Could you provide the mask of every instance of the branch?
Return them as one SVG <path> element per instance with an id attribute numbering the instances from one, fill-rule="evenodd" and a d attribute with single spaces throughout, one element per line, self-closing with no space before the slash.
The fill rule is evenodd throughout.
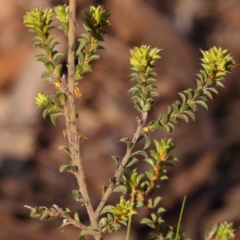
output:
<path id="1" fill-rule="evenodd" d="M 58 215 L 63 218 L 66 219 L 67 219 L 68 222 L 72 225 L 78 228 L 82 229 L 86 229 L 86 226 L 83 224 L 75 220 L 70 216 L 66 214 L 65 213 L 62 209 L 55 204 L 52 206 L 58 211 Z"/>
<path id="2" fill-rule="evenodd" d="M 134 106 L 141 115 L 141 119 L 137 119 L 138 125 L 137 129 L 135 133 L 131 142 L 131 146 L 127 148 L 126 154 L 122 159 L 121 163 L 117 170 L 116 169 L 115 175 L 107 189 L 104 194 L 100 203 L 95 212 L 98 217 L 107 200 L 111 194 L 116 184 L 119 180 L 124 171 L 124 169 L 127 163 L 137 142 L 143 133 L 143 128 L 147 119 L 148 113 L 154 106 L 154 101 L 152 97 L 157 95 L 157 93 L 152 91 L 155 86 L 151 84 L 156 80 L 153 77 L 157 74 L 153 72 L 154 62 L 161 57 L 158 54 L 160 50 L 156 48 L 151 49 L 150 46 L 143 45 L 140 48 L 136 47 L 130 51 L 131 54 L 130 63 L 134 72 L 129 76 L 133 77 L 130 80 L 138 83 L 128 91 L 135 95 L 132 97 L 134 104 Z"/>
<path id="3" fill-rule="evenodd" d="M 231 72 L 236 65 L 235 61 L 231 55 L 226 52 L 228 51 L 221 48 L 212 47 L 207 51 L 201 51 L 203 55 L 203 58 L 201 58 L 203 69 L 198 72 L 197 77 L 197 87 L 193 90 L 191 88 L 179 93 L 180 97 L 182 98 L 182 102 L 176 101 L 172 105 L 168 107 L 168 113 L 160 116 L 156 121 L 151 121 L 148 126 L 144 130 L 144 132 L 152 131 L 162 128 L 169 132 L 173 132 L 176 124 L 182 119 L 187 122 L 189 121 L 189 117 L 195 120 L 195 116 L 194 112 L 197 110 L 197 106 L 200 105 L 207 109 L 208 108 L 207 104 L 208 100 L 213 98 L 212 93 L 218 93 L 216 86 L 224 87 L 223 83 L 225 75 Z"/>
<path id="4" fill-rule="evenodd" d="M 53 208 L 49 209 L 45 207 L 35 207 L 35 208 L 25 205 L 23 206 L 31 210 L 31 216 L 34 217 L 38 217 L 45 220 L 50 220 L 48 219 L 60 217 L 64 219 L 64 220 L 65 226 L 70 224 L 74 226 L 83 230 L 87 228 L 85 225 L 80 222 L 77 221 L 70 216 L 69 213 L 68 213 L 61 208 L 55 204 L 54 203 Z"/>
<path id="5" fill-rule="evenodd" d="M 74 93 L 75 83 L 75 50 L 75 35 L 76 13 L 76 0 L 69 0 L 69 21 L 68 44 L 68 89 L 67 94 L 68 98 L 68 102 L 64 110 L 66 118 L 66 124 L 69 142 L 72 160 L 72 163 L 77 167 L 77 171 L 75 175 L 77 179 L 80 191 L 84 200 L 85 205 L 90 219 L 91 224 L 95 229 L 99 229 L 97 221 L 95 217 L 94 211 L 91 203 L 87 189 L 85 177 L 82 163 L 82 159 L 81 155 L 80 148 L 79 132 L 78 132 L 76 115 Z M 102 239 L 100 238 L 94 238 L 97 239 Z"/>
<path id="6" fill-rule="evenodd" d="M 147 112 L 146 112 L 142 114 L 142 119 L 137 119 L 138 125 L 137 129 L 135 133 L 131 142 L 132 142 L 132 146 L 131 147 L 127 149 L 126 153 L 122 159 L 121 163 L 117 170 L 116 169 L 115 175 L 113 179 L 108 187 L 105 192 L 102 198 L 100 203 L 95 212 L 95 215 L 98 217 L 105 204 L 112 192 L 116 184 L 119 180 L 122 175 L 126 164 L 136 144 L 142 133 L 143 128 L 147 118 Z"/>

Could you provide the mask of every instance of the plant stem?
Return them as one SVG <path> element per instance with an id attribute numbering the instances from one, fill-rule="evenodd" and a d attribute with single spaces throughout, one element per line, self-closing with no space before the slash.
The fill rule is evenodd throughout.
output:
<path id="1" fill-rule="evenodd" d="M 129 240 L 131 228 L 132 215 L 130 215 L 128 219 L 128 223 L 126 236 L 126 240 Z"/>
<path id="2" fill-rule="evenodd" d="M 72 218 L 70 215 L 65 214 L 65 212 L 59 207 L 55 204 L 52 206 L 58 211 L 57 214 L 61 217 L 67 220 L 68 220 L 69 223 L 74 226 L 81 229 L 86 229 L 86 226 Z"/>
<path id="3" fill-rule="evenodd" d="M 175 239 L 176 240 L 178 240 L 178 236 L 180 229 L 181 222 L 184 209 L 186 200 L 186 196 L 185 195 L 182 203 L 182 204 L 179 218 L 177 228 Z"/>
<path id="4" fill-rule="evenodd" d="M 129 148 L 127 150 L 123 158 L 122 159 L 120 166 L 118 168 L 115 173 L 114 180 L 115 181 L 111 181 L 111 182 L 104 194 L 95 212 L 95 213 L 98 217 L 100 213 L 105 204 L 112 192 L 115 185 L 119 180 L 122 175 L 123 172 L 126 164 L 130 156 L 135 145 L 142 133 L 142 130 L 147 118 L 147 112 L 146 112 L 142 114 L 142 119 L 137 119 L 138 125 L 137 129 L 133 137 L 132 142 L 132 146 Z"/>
<path id="5" fill-rule="evenodd" d="M 126 236 L 126 240 L 127 240 L 131 239 L 128 237 L 130 237 L 131 225 L 132 217 L 132 213 L 131 213 L 128 219 L 127 231 Z M 132 192 L 131 199 L 131 212 L 133 209 L 134 201 L 135 189 L 135 187 Z"/>
<path id="6" fill-rule="evenodd" d="M 80 145 L 79 134 L 77 126 L 77 120 L 75 106 L 74 90 L 75 86 L 75 36 L 76 14 L 76 0 L 69 0 L 69 21 L 68 44 L 68 89 L 67 93 L 68 97 L 68 103 L 65 108 L 69 108 L 64 111 L 66 115 L 66 124 L 69 142 L 72 160 L 72 163 L 77 167 L 77 171 L 75 174 L 79 187 L 79 189 L 82 195 L 88 214 L 91 224 L 95 229 L 99 229 L 96 217 L 91 203 L 86 184 L 80 149 Z M 94 236 L 95 239 L 102 239 L 99 233 Z"/>

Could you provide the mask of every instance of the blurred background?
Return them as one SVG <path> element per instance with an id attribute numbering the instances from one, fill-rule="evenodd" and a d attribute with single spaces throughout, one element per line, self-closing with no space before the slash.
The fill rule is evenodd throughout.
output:
<path id="1" fill-rule="evenodd" d="M 110 156 L 114 155 L 123 156 L 125 152 L 125 145 L 117 141 L 123 137 L 131 138 L 136 125 L 137 113 L 134 108 L 128 90 L 132 85 L 129 79 L 129 48 L 145 44 L 161 48 L 162 59 L 157 62 L 156 72 L 158 73 L 157 82 L 159 96 L 156 100 L 156 106 L 150 115 L 149 120 L 167 111 L 167 106 L 177 99 L 179 91 L 195 86 L 195 75 L 200 68 L 199 60 L 201 56 L 199 49 L 205 50 L 214 45 L 229 49 L 236 61 L 240 63 L 240 0 L 170 0 L 78 0 L 78 34 L 83 33 L 82 20 L 82 11 L 92 5 L 102 4 L 111 12 L 109 32 L 103 45 L 107 50 L 100 52 L 101 60 L 93 63 L 94 72 L 85 75 L 79 86 L 84 96 L 77 100 L 80 132 L 90 138 L 82 144 L 85 171 L 90 194 L 96 207 L 101 194 L 100 185 L 108 185 L 108 179 L 114 174 L 114 164 Z M 34 100 L 38 92 L 53 93 L 52 85 L 43 82 L 40 77 L 45 67 L 33 59 L 38 50 L 32 51 L 32 36 L 22 24 L 23 15 L 35 6 L 49 7 L 69 2 L 57 0 L 0 0 L 0 7 L 0 184 L 0 240 L 10 240 L 77 239 L 79 230 L 68 226 L 62 234 L 58 229 L 63 220 L 58 219 L 47 222 L 29 218 L 29 210 L 22 205 L 38 206 L 43 205 L 50 207 L 53 203 L 63 208 L 68 207 L 74 211 L 81 210 L 82 221 L 86 219 L 85 210 L 72 199 L 71 190 L 78 188 L 73 175 L 66 173 L 59 173 L 58 169 L 60 165 L 68 163 L 69 157 L 57 148 L 68 143 L 61 133 L 64 128 L 64 119 L 58 119 L 56 127 L 52 126 L 49 119 L 42 120 L 42 110 L 37 109 Z M 187 194 L 187 201 L 184 213 L 182 227 L 186 232 L 186 236 L 196 240 L 203 239 L 203 234 L 217 222 L 232 221 L 239 240 L 240 238 L 240 83 L 240 69 L 237 65 L 232 74 L 228 74 L 224 89 L 219 89 L 219 95 L 209 102 L 209 112 L 200 107 L 196 115 L 196 121 L 188 124 L 184 122 L 179 123 L 174 133 L 166 133 L 162 130 L 150 135 L 155 139 L 172 138 L 176 146 L 173 153 L 179 160 L 174 168 L 169 171 L 170 181 L 163 182 L 157 194 L 164 195 L 162 205 L 169 212 L 165 215 L 166 225 L 176 225 L 183 197 Z M 149 229 L 134 223 L 131 238 L 133 240 L 145 239 L 146 234 Z M 53 30 L 61 44 L 58 49 L 66 54 L 66 38 L 59 30 Z M 106 239 L 125 239 L 123 227 L 120 232 L 114 235 L 106 235 Z M 146 211 L 141 211 L 135 220 L 147 215 Z M 138 168 L 143 172 L 145 167 L 144 163 L 139 163 Z M 117 196 L 112 196 L 110 201 L 115 201 Z"/>

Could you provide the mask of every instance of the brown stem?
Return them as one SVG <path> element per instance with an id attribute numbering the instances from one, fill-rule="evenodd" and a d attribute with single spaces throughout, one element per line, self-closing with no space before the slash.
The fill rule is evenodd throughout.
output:
<path id="1" fill-rule="evenodd" d="M 81 229 L 86 229 L 86 226 L 83 224 L 75 220 L 70 216 L 66 214 L 65 213 L 62 209 L 55 204 L 52 206 L 58 211 L 57 214 L 61 217 L 68 220 L 69 223 L 74 226 Z"/>
<path id="2" fill-rule="evenodd" d="M 83 197 L 88 214 L 91 224 L 97 231 L 99 228 L 87 189 L 85 177 L 82 162 L 82 158 L 80 150 L 80 145 L 79 134 L 77 126 L 77 122 L 75 106 L 74 90 L 75 84 L 75 36 L 76 14 L 76 0 L 69 0 L 69 21 L 68 44 L 68 89 L 67 94 L 68 98 L 68 102 L 65 108 L 69 108 L 64 111 L 66 115 L 66 124 L 69 142 L 72 160 L 72 163 L 77 167 L 77 171 L 75 174 L 79 187 L 79 189 Z M 94 234 L 94 239 L 102 239 L 101 234 L 96 232 L 96 237 Z"/>
<path id="3" fill-rule="evenodd" d="M 123 173 L 125 166 L 128 160 L 137 141 L 141 135 L 142 134 L 142 130 L 147 118 L 147 112 L 144 112 L 142 115 L 142 119 L 137 119 L 138 125 L 137 129 L 133 137 L 132 141 L 132 145 L 131 147 L 127 149 L 126 153 L 122 159 L 121 163 L 117 170 L 116 169 L 115 175 L 113 179 L 104 194 L 95 212 L 96 216 L 99 216 L 100 213 L 107 201 L 113 190 L 113 189 Z"/>

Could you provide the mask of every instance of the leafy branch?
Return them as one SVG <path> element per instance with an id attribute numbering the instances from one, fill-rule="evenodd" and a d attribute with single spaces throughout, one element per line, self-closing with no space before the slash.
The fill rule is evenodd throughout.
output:
<path id="1" fill-rule="evenodd" d="M 212 230 L 206 234 L 204 239 L 207 240 L 234 240 L 235 238 L 234 230 L 232 224 L 233 223 L 229 223 L 225 222 L 221 224 L 218 224 L 214 225 Z"/>
<path id="2" fill-rule="evenodd" d="M 195 116 L 194 112 L 197 110 L 197 106 L 200 105 L 207 109 L 207 103 L 209 99 L 213 99 L 212 93 L 218 93 L 216 86 L 224 87 L 223 82 L 225 80 L 224 77 L 227 73 L 230 73 L 235 66 L 235 62 L 231 55 L 226 52 L 228 51 L 221 48 L 212 47 L 207 51 L 200 51 L 204 55 L 201 59 L 203 70 L 200 70 L 197 76 L 197 86 L 195 90 L 191 89 L 191 88 L 179 93 L 179 94 L 183 102 L 177 101 L 168 107 L 168 114 L 160 115 L 158 119 L 150 122 L 146 128 L 144 128 L 144 132 L 153 131 L 162 128 L 169 132 L 173 132 L 176 124 L 182 119 L 187 122 L 189 121 L 189 117 L 193 120 L 195 120 Z"/>
<path id="3" fill-rule="evenodd" d="M 138 126 L 136 131 L 131 141 L 127 138 L 123 138 L 119 141 L 125 142 L 127 146 L 126 153 L 122 159 L 117 165 L 117 169 L 113 178 L 112 179 L 110 184 L 104 193 L 101 201 L 95 212 L 98 216 L 105 204 L 107 200 L 113 191 L 116 184 L 119 180 L 123 173 L 125 169 L 125 167 L 129 167 L 135 160 L 135 158 L 131 158 L 131 154 L 136 144 L 142 137 L 143 128 L 147 119 L 148 112 L 152 109 L 154 102 L 152 97 L 158 95 L 151 90 L 155 87 L 151 83 L 155 81 L 152 77 L 156 74 L 153 71 L 155 59 L 156 60 L 160 58 L 158 54 L 159 50 L 155 48 L 151 50 L 149 46 L 142 46 L 139 48 L 135 47 L 134 49 L 130 51 L 131 55 L 130 62 L 132 68 L 136 73 L 131 74 L 132 78 L 132 81 L 136 81 L 138 83 L 134 87 L 128 90 L 136 95 L 132 98 L 135 104 L 135 108 L 141 113 L 141 118 L 137 117 L 137 122 Z M 145 148 L 149 145 L 150 141 L 146 135 L 146 141 Z"/>

